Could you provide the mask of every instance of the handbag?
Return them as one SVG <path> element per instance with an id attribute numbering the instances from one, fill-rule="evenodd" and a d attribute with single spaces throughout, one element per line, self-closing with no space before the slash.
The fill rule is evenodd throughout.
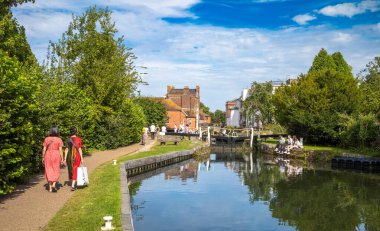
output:
<path id="1" fill-rule="evenodd" d="M 77 186 L 85 186 L 89 184 L 89 180 L 88 176 L 87 167 L 83 166 L 81 166 L 77 168 Z"/>

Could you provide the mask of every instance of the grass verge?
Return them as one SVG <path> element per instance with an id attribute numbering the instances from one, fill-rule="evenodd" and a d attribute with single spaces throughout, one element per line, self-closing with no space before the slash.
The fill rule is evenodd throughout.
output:
<path id="1" fill-rule="evenodd" d="M 328 151 L 336 154 L 343 153 L 355 153 L 359 154 L 364 155 L 375 157 L 379 157 L 379 152 L 378 154 L 375 150 L 367 148 L 351 148 L 351 149 L 335 147 L 336 146 L 320 146 L 308 145 L 304 145 L 304 150 L 308 151 L 312 150 L 319 151 Z M 276 144 L 280 141 L 277 139 L 269 138 L 271 139 L 260 140 L 265 143 Z"/>
<path id="2" fill-rule="evenodd" d="M 90 230 L 88 231 L 100 230 L 100 227 L 104 225 L 103 216 L 108 215 L 113 216 L 113 225 L 116 229 L 114 230 L 121 230 L 121 202 L 119 165 L 114 166 L 111 161 L 109 161 L 95 169 L 90 176 L 90 186 L 76 191 L 74 194 L 64 206 L 48 224 L 43 230 L 59 231 L 60 230 L 65 231 L 69 230 L 73 231 L 77 230 L 82 231 Z M 151 148 L 151 150 L 124 156 L 118 159 L 119 162 L 163 154 L 175 151 L 186 150 L 190 149 L 199 144 L 191 141 L 184 141 L 179 143 L 177 146 L 173 145 L 162 146 L 156 145 Z"/>

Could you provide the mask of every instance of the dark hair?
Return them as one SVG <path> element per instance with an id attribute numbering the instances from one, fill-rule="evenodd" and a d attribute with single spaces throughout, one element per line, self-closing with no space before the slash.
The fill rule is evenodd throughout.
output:
<path id="1" fill-rule="evenodd" d="M 70 129 L 70 133 L 71 137 L 72 135 L 76 135 L 77 131 L 77 128 L 74 126 L 73 125 Z"/>
<path id="2" fill-rule="evenodd" d="M 49 131 L 49 136 L 59 136 L 59 130 L 57 126 L 52 126 Z"/>

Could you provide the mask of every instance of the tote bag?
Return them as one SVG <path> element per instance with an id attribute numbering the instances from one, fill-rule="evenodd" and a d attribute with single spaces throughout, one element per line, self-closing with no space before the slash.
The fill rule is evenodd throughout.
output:
<path id="1" fill-rule="evenodd" d="M 83 166 L 81 166 L 77 168 L 77 186 L 85 186 L 89 184 L 88 174 L 87 171 L 87 167 Z"/>

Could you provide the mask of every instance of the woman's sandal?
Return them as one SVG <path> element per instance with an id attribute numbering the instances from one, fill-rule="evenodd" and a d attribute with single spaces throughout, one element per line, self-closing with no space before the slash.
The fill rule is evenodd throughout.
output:
<path id="1" fill-rule="evenodd" d="M 54 187 L 52 187 L 52 191 L 50 192 L 56 193 L 57 191 L 58 190 Z"/>

